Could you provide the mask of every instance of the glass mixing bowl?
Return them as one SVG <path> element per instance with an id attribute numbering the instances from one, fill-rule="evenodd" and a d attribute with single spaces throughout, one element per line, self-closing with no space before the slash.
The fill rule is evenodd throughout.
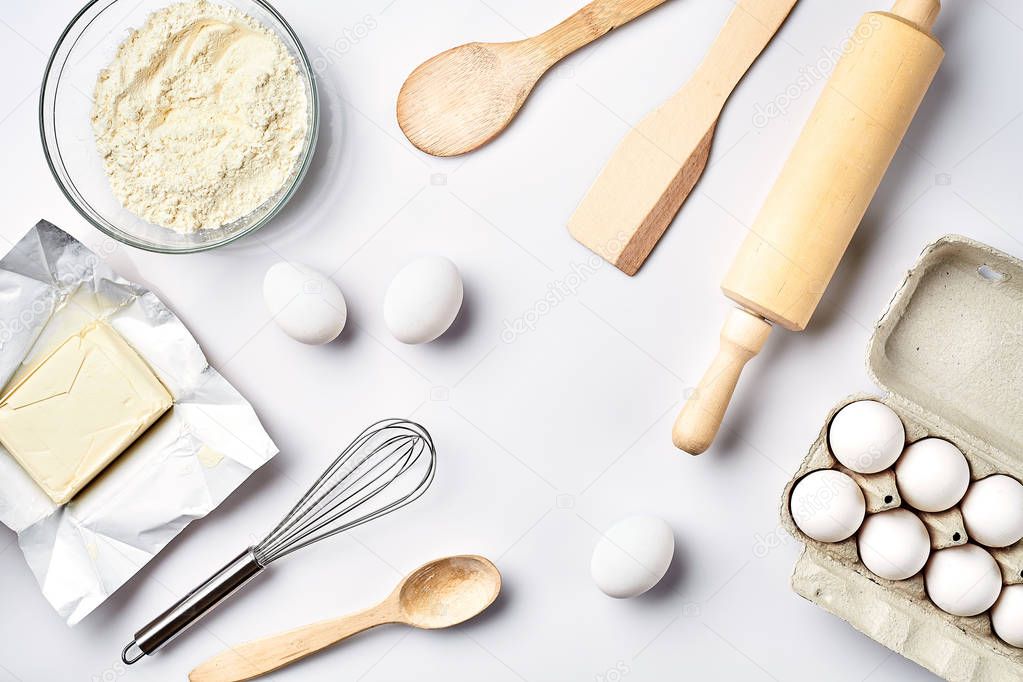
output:
<path id="1" fill-rule="evenodd" d="M 271 220 L 293 195 L 306 172 L 314 151 L 319 121 L 318 100 L 314 77 L 307 55 L 291 27 L 275 9 L 261 0 L 216 0 L 250 15 L 277 35 L 295 60 L 308 100 L 308 126 L 304 146 L 290 178 L 276 194 L 248 215 L 222 227 L 183 234 L 148 222 L 124 208 L 113 194 L 94 140 L 91 124 L 92 94 L 99 71 L 109 65 L 119 45 L 133 29 L 141 27 L 151 13 L 173 3 L 168 0 L 93 0 L 75 16 L 59 38 L 45 70 L 40 97 L 40 129 L 47 162 L 60 188 L 79 212 L 101 231 L 122 242 L 139 248 L 162 253 L 188 253 L 216 248 L 255 231 Z"/>

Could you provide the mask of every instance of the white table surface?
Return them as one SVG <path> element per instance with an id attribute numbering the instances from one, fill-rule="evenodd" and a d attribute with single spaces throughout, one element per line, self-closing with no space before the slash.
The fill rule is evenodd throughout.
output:
<path id="1" fill-rule="evenodd" d="M 1023 147 L 1023 8 L 1012 0 L 949 0 L 936 28 L 948 57 L 807 333 L 777 333 L 746 374 L 712 453 L 693 459 L 670 446 L 669 430 L 682 398 L 710 360 L 727 304 L 717 286 L 824 83 L 805 76 L 877 1 L 804 0 L 735 93 L 720 120 L 709 168 L 653 256 L 634 280 L 594 260 L 564 229 L 572 210 L 624 132 L 687 80 L 733 5 L 725 0 L 674 0 L 566 60 L 542 81 L 513 125 L 490 146 L 460 159 L 434 159 L 411 148 L 395 124 L 395 95 L 408 72 L 429 55 L 470 40 L 509 40 L 537 32 L 572 12 L 582 1 L 378 0 L 338 3 L 286 0 L 278 3 L 317 64 L 323 108 L 320 142 L 312 169 L 298 195 L 271 226 L 236 246 L 200 255 L 169 258 L 107 243 L 62 197 L 43 160 L 37 129 L 38 85 L 49 50 L 79 2 L 4 2 L 0 11 L 2 181 L 4 250 L 42 217 L 104 252 L 116 271 L 152 286 L 189 326 L 213 362 L 253 403 L 282 452 L 206 519 L 194 524 L 83 623 L 70 630 L 43 599 L 11 533 L 0 527 L 0 681 L 175 680 L 224 646 L 368 606 L 387 593 L 400 575 L 435 556 L 467 552 L 490 556 L 504 573 L 505 591 L 489 614 L 465 626 L 441 633 L 384 627 L 272 676 L 275 680 L 711 680 L 926 680 L 934 677 L 792 593 L 787 582 L 800 546 L 779 528 L 779 493 L 818 432 L 827 409 L 846 394 L 873 388 L 862 359 L 874 321 L 925 243 L 955 231 L 1023 256 L 1020 152 Z M 137 628 L 263 533 L 362 425 L 390 415 L 415 416 L 435 434 L 440 460 L 435 486 L 415 506 L 285 560 L 185 637 L 129 670 L 119 662 L 119 650 Z M 435 344 L 407 348 L 388 337 L 380 304 L 389 278 L 411 257 L 429 252 L 451 256 L 464 274 L 467 301 L 455 329 Z M 600 530 L 634 512 L 656 514 L 673 525 L 677 555 L 665 583 L 639 599 L 618 602 L 600 594 L 589 579 L 589 557 Z M 271 325 L 260 295 L 263 272 L 282 257 L 333 273 L 349 302 L 349 323 L 340 341 L 325 347 L 302 347 Z M 770 102 L 783 102 L 786 114 L 764 121 L 756 113 Z M 505 324 L 530 319 L 533 329 L 509 339 Z M 564 291 L 553 306 L 542 303 L 552 287 Z"/>

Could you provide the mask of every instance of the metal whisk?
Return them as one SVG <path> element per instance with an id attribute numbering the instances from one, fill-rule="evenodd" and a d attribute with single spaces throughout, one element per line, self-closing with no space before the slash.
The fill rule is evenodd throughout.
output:
<path id="1" fill-rule="evenodd" d="M 436 452 L 431 436 L 420 424 L 400 419 L 387 419 L 371 425 L 358 436 L 325 471 L 272 531 L 261 541 L 243 552 L 214 575 L 136 633 L 133 641 L 122 650 L 122 660 L 129 665 L 155 652 L 194 623 L 276 560 L 311 544 L 355 527 L 391 512 L 417 499 L 433 481 L 436 465 Z"/>

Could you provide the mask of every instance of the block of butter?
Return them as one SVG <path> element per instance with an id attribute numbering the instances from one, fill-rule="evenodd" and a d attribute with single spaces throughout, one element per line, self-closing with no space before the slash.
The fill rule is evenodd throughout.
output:
<path id="1" fill-rule="evenodd" d="M 173 404 L 172 397 L 146 363 L 118 333 L 104 322 L 94 322 L 84 327 L 46 356 L 0 398 L 0 442 L 57 505 L 66 503 L 130 445 Z"/>

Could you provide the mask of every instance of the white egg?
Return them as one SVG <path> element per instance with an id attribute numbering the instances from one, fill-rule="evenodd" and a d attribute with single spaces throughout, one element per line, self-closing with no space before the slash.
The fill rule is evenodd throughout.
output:
<path id="1" fill-rule="evenodd" d="M 1005 642 L 1017 648 L 1023 648 L 1023 585 L 1016 585 L 1006 586 L 991 612 L 992 627 L 997 635 Z"/>
<path id="2" fill-rule="evenodd" d="M 280 262 L 271 267 L 265 275 L 263 287 L 264 300 L 277 325 L 288 335 L 304 344 L 325 344 L 335 339 L 344 328 L 347 317 L 346 302 L 339 287 L 330 279 L 309 267 L 298 263 Z"/>
<path id="3" fill-rule="evenodd" d="M 995 560 L 987 551 L 976 545 L 966 544 L 937 551 L 932 556 L 925 570 L 925 584 L 928 595 L 933 603 L 945 612 L 959 616 L 975 616 L 987 611 L 997 600 L 1002 588 L 1002 574 Z"/>
<path id="4" fill-rule="evenodd" d="M 961 501 L 970 483 L 970 471 L 968 462 L 962 452 L 950 442 L 937 438 L 925 438 L 910 445 L 899 459 L 895 467 L 898 490 L 904 502 L 918 510 L 928 512 L 940 512 L 949 509 Z"/>
<path id="5" fill-rule="evenodd" d="M 609 528 L 597 543 L 591 559 L 591 575 L 597 586 L 607 595 L 616 598 L 628 598 L 637 596 L 649 590 L 660 581 L 669 567 L 674 551 L 674 535 L 668 524 L 656 517 L 638 515 L 625 518 Z"/>
<path id="6" fill-rule="evenodd" d="M 994 475 L 976 482 L 971 485 L 961 503 L 961 509 L 968 534 L 972 540 L 982 545 L 997 548 L 1007 547 L 1023 539 L 1023 484 L 1011 477 L 1004 475 Z"/>
<path id="7" fill-rule="evenodd" d="M 861 400 L 845 406 L 833 418 L 829 428 L 829 443 L 833 454 L 847 469 L 866 474 L 877 473 L 891 467 L 899 457 L 905 445 L 905 429 L 899 416 L 888 406 L 873 400 Z"/>
<path id="8" fill-rule="evenodd" d="M 861 528 L 858 537 L 858 548 L 860 559 L 869 570 L 880 577 L 890 580 L 905 580 L 919 573 L 924 567 L 930 555 L 931 546 L 928 531 L 919 517 L 906 509 L 895 509 L 867 516 Z"/>
<path id="9" fill-rule="evenodd" d="M 418 344 L 432 341 L 444 333 L 456 319 L 463 300 L 463 285 L 458 269 L 449 259 L 439 256 L 425 256 L 416 259 L 404 267 L 394 278 L 390 284 L 384 299 L 384 317 L 387 327 L 396 339 L 407 344 Z"/>
<path id="10" fill-rule="evenodd" d="M 834 543 L 850 538 L 861 527 L 865 513 L 865 501 L 862 491 L 852 478 L 837 470 L 826 469 L 813 472 L 805 476 L 793 488 L 790 500 L 790 509 L 796 524 L 803 533 L 819 542 Z"/>

